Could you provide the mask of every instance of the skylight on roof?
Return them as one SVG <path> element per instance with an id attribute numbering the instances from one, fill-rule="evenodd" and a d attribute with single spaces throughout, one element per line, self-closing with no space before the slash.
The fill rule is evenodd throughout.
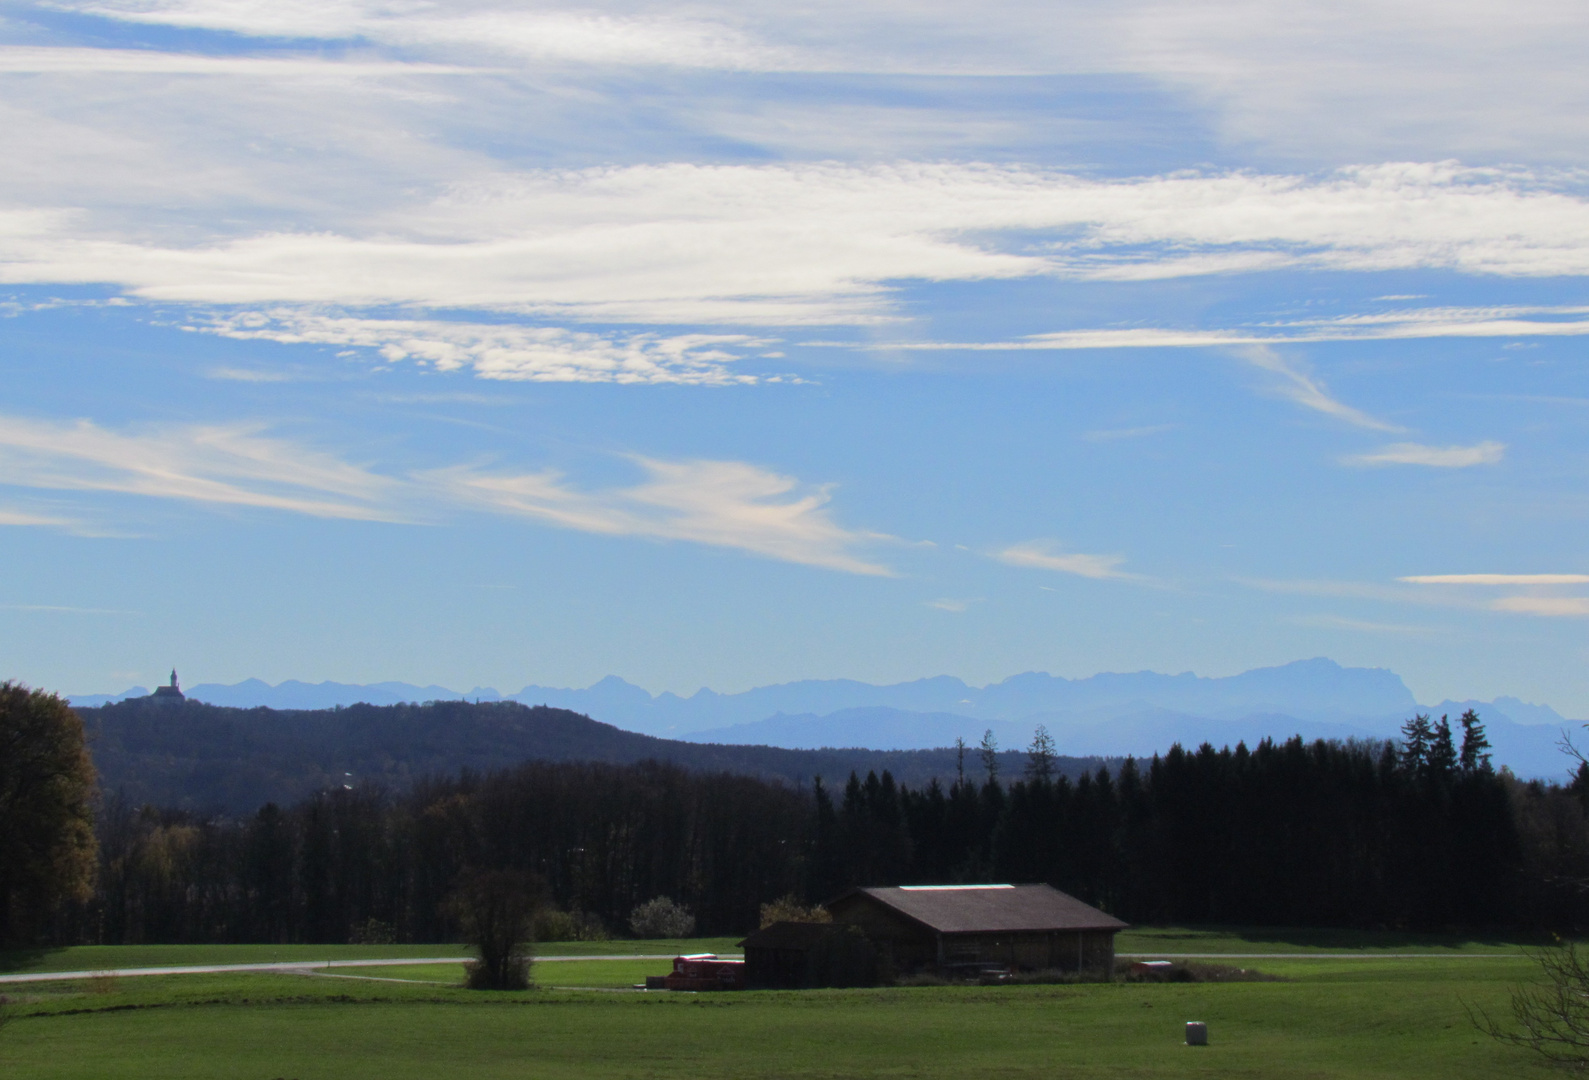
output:
<path id="1" fill-rule="evenodd" d="M 932 885 L 900 886 L 901 891 L 959 891 L 997 889 L 1014 889 L 1013 884 L 981 884 L 977 885 Z"/>

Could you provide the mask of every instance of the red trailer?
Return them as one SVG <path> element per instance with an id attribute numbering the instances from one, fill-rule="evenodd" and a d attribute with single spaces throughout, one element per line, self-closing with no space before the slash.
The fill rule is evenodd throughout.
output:
<path id="1" fill-rule="evenodd" d="M 715 954 L 693 954 L 676 957 L 671 974 L 660 978 L 648 976 L 647 987 L 652 989 L 655 983 L 660 983 L 662 988 L 670 990 L 701 991 L 738 990 L 745 988 L 745 963 L 739 959 L 721 959 Z"/>

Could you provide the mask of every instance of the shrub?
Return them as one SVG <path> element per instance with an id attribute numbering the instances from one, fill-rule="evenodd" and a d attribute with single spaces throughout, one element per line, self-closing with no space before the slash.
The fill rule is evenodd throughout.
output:
<path id="1" fill-rule="evenodd" d="M 666 897 L 657 897 L 636 907 L 630 915 L 630 928 L 636 936 L 642 938 L 683 938 L 691 935 L 695 928 L 695 918 L 688 910 Z"/>
<path id="2" fill-rule="evenodd" d="M 534 920 L 534 941 L 610 941 L 611 935 L 598 916 L 578 911 L 568 912 L 547 908 L 537 913 Z"/>
<path id="3" fill-rule="evenodd" d="M 760 906 L 760 928 L 764 929 L 778 922 L 813 923 L 831 923 L 831 915 L 827 910 L 819 905 L 803 906 L 795 895 L 790 894 L 769 903 L 765 903 Z"/>
<path id="4" fill-rule="evenodd" d="M 350 929 L 349 940 L 351 944 L 372 945 L 382 945 L 395 944 L 397 940 L 396 929 L 394 925 L 371 916 L 362 923 L 356 924 Z"/>

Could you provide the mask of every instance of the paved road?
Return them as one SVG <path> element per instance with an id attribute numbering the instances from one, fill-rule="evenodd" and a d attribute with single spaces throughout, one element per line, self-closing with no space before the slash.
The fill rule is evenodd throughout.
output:
<path id="1" fill-rule="evenodd" d="M 79 980 L 101 976 L 125 977 L 260 972 L 306 972 L 342 968 L 362 968 L 465 963 L 473 957 L 432 957 L 328 960 L 302 960 L 262 963 L 125 968 L 7 974 L 0 974 L 0 984 Z M 1470 960 L 1523 958 L 1523 953 L 1379 953 L 1369 952 L 1335 953 L 1152 953 L 1117 953 L 1120 959 L 1213 960 L 1410 960 L 1437 959 Z M 670 960 L 673 954 L 625 954 L 621 955 L 563 955 L 534 957 L 535 963 L 602 961 Z M 738 959 L 736 954 L 718 954 L 727 959 Z"/>
<path id="2" fill-rule="evenodd" d="M 430 958 L 407 958 L 316 960 L 311 959 L 263 963 L 123 968 L 7 974 L 0 975 L 0 984 L 77 980 L 109 975 L 118 977 L 260 972 L 303 972 L 342 968 L 390 967 L 438 964 L 460 964 L 468 962 L 473 957 L 434 957 Z M 674 954 L 628 954 L 624 955 L 597 955 L 535 956 L 534 962 L 613 961 L 657 960 L 662 963 L 671 960 Z M 728 959 L 737 959 L 737 955 L 719 954 Z"/>
<path id="3" fill-rule="evenodd" d="M 1338 953 L 1183 953 L 1154 952 L 1150 953 L 1116 953 L 1120 959 L 1188 959 L 1209 960 L 1228 959 L 1351 960 L 1412 959 L 1517 959 L 1527 956 L 1522 953 L 1375 953 L 1368 952 Z"/>

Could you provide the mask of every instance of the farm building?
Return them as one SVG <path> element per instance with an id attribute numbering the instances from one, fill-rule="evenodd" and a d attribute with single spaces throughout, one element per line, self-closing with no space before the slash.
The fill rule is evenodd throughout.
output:
<path id="1" fill-rule="evenodd" d="M 837 928 L 857 928 L 897 972 L 933 969 L 948 972 L 994 968 L 1109 972 L 1114 962 L 1114 935 L 1127 924 L 1048 885 L 978 885 L 855 888 L 824 905 Z M 748 977 L 759 985 L 797 985 L 796 974 L 812 967 L 798 955 L 818 946 L 820 931 L 791 929 L 791 924 L 776 924 L 744 940 Z"/>

